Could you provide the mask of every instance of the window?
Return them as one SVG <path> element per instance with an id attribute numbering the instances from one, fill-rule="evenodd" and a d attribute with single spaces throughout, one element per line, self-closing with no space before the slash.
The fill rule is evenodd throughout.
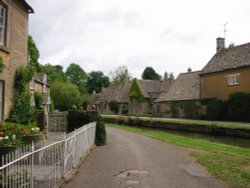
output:
<path id="1" fill-rule="evenodd" d="M 227 76 L 228 78 L 228 86 L 237 85 L 239 84 L 240 78 L 240 74 L 236 74 Z"/>
<path id="2" fill-rule="evenodd" d="M 0 2 L 0 45 L 5 45 L 5 39 L 6 23 L 6 7 L 2 4 Z"/>

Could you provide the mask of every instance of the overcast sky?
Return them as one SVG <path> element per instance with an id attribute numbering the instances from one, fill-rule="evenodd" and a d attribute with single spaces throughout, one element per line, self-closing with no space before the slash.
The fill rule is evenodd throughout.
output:
<path id="1" fill-rule="evenodd" d="M 226 40 L 227 45 L 233 42 L 236 45 L 250 42 L 250 26 L 249 22 L 250 14 L 250 0 L 244 0 L 231 1 L 227 0 L 162 0 L 76 0 L 72 1 L 66 0 L 26 0 L 35 9 L 35 14 L 30 14 L 30 22 L 29 29 L 40 51 L 40 63 L 60 64 L 66 69 L 71 62 L 79 64 L 87 72 L 99 70 L 103 71 L 107 75 L 120 66 L 127 66 L 130 73 L 133 77 L 140 78 L 145 67 L 150 66 L 154 68 L 161 76 L 165 71 L 172 72 L 177 76 L 181 72 L 186 72 L 190 66 L 193 70 L 199 70 L 203 68 L 216 51 L 216 37 L 224 37 L 223 24 L 228 23 L 227 27 Z"/>

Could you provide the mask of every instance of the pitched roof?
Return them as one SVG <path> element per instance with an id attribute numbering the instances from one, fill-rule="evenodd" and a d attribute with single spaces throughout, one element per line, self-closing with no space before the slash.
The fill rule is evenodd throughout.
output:
<path id="1" fill-rule="evenodd" d="M 138 82 L 142 91 L 142 94 L 143 92 L 145 98 L 151 98 L 150 93 L 159 93 L 163 91 L 167 91 L 170 85 L 169 83 L 165 81 L 153 80 L 138 80 Z M 161 81 L 163 85 L 161 87 Z"/>
<path id="2" fill-rule="evenodd" d="M 49 85 L 47 81 L 47 77 L 46 73 L 35 73 L 34 76 L 34 80 L 39 83 L 46 84 L 48 87 Z"/>
<path id="3" fill-rule="evenodd" d="M 19 0 L 19 2 L 21 2 L 28 11 L 28 13 L 34 13 L 34 11 L 32 7 L 24 0 Z"/>
<path id="4" fill-rule="evenodd" d="M 222 50 L 214 55 L 212 58 L 202 70 L 202 73 L 200 74 L 205 74 L 209 73 L 218 72 L 226 70 L 231 69 L 242 67 L 250 66 L 250 43 L 246 43 L 246 44 L 241 45 L 225 49 Z"/>
<path id="5" fill-rule="evenodd" d="M 170 90 L 161 94 L 160 95 L 156 101 L 156 102 L 171 101 L 193 100 L 195 100 L 199 99 L 200 95 L 200 80 L 199 75 L 200 71 L 197 71 L 195 72 L 181 73 L 177 78 L 173 84 L 169 89 Z"/>

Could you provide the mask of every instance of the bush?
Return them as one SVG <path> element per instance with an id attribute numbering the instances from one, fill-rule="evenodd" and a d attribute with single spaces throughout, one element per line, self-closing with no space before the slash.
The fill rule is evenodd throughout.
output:
<path id="1" fill-rule="evenodd" d="M 109 109 L 115 114 L 117 114 L 119 110 L 119 106 L 118 102 L 113 100 L 114 101 L 110 101 L 109 104 Z"/>
<path id="2" fill-rule="evenodd" d="M 250 121 L 250 93 L 236 92 L 237 93 L 232 93 L 229 97 L 227 103 L 227 109 L 226 116 L 227 120 L 238 121 Z"/>
<path id="3" fill-rule="evenodd" d="M 81 110 L 72 110 L 68 112 L 68 128 L 67 132 L 69 132 L 73 131 L 78 128 L 79 128 L 84 125 L 97 120 L 98 114 L 95 112 L 88 112 Z"/>
<path id="4" fill-rule="evenodd" d="M 96 129 L 96 133 L 95 144 L 98 146 L 102 146 L 106 144 L 106 131 L 103 119 L 99 116 L 97 119 Z"/>
<path id="5" fill-rule="evenodd" d="M 225 105 L 226 106 L 224 102 L 218 99 L 214 98 L 212 100 L 211 98 L 207 104 L 207 119 L 210 120 L 222 120 L 224 116 L 225 109 Z"/>

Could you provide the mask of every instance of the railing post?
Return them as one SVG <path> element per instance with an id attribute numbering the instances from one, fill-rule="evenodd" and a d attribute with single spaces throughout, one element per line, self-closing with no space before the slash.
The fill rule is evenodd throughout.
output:
<path id="1" fill-rule="evenodd" d="M 34 156 L 35 146 L 34 141 L 32 141 L 31 150 L 32 154 L 31 155 L 31 188 L 34 188 Z"/>
<path id="2" fill-rule="evenodd" d="M 65 176 L 66 172 L 66 164 L 67 152 L 67 148 L 66 137 L 65 140 L 63 141 L 64 149 L 63 153 L 64 151 L 63 156 L 63 178 Z"/>

